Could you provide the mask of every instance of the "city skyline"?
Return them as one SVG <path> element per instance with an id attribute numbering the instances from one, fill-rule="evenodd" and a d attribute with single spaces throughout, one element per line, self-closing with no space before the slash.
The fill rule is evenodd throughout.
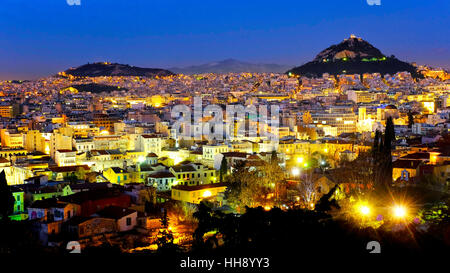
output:
<path id="1" fill-rule="evenodd" d="M 150 3 L 143 1 L 128 3 L 121 1 L 81 1 L 80 6 L 71 6 L 62 1 L 41 1 L 37 4 L 26 1 L 7 1 L 10 8 L 0 11 L 1 37 L 3 44 L 0 48 L 0 79 L 34 79 L 51 75 L 63 70 L 90 62 L 103 61 L 122 63 L 143 67 L 168 68 L 195 65 L 231 58 L 253 63 L 272 63 L 297 66 L 309 61 L 323 48 L 338 43 L 353 33 L 377 46 L 383 53 L 396 56 L 404 61 L 448 69 L 450 61 L 449 38 L 444 29 L 429 27 L 433 25 L 448 25 L 449 21 L 446 11 L 449 4 L 444 1 L 436 1 L 425 6 L 418 1 L 382 1 L 380 6 L 371 6 L 362 0 L 348 1 L 346 5 L 335 1 L 323 1 L 319 3 L 286 3 L 277 6 L 266 2 L 208 4 L 196 2 L 173 1 L 169 3 Z"/>
<path id="2" fill-rule="evenodd" d="M 51 265 L 40 258 L 44 255 L 66 263 L 62 269 L 77 263 L 86 272 L 93 264 L 65 262 L 67 256 L 106 256 L 120 259 L 96 259 L 101 267 L 119 262 L 133 269 L 137 263 L 126 263 L 126 258 L 142 257 L 146 269 L 183 270 L 269 271 L 290 266 L 300 272 L 306 263 L 323 272 L 323 263 L 338 267 L 354 264 L 353 257 L 392 257 L 401 265 L 445 261 L 437 257 L 450 253 L 450 67 L 448 2 L 411 0 L 285 1 L 241 1 L 85 0 L 3 0 L 0 19 L 0 256 L 17 256 L 32 267 Z M 31 256 L 40 260 L 36 263 L 29 261 Z M 309 257 L 321 259 L 317 264 Z"/>

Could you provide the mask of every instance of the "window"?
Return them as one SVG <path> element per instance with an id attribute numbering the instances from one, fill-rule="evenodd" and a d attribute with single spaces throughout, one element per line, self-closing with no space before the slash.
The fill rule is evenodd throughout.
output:
<path id="1" fill-rule="evenodd" d="M 131 217 L 127 217 L 126 220 L 126 225 L 129 226 L 131 225 Z"/>

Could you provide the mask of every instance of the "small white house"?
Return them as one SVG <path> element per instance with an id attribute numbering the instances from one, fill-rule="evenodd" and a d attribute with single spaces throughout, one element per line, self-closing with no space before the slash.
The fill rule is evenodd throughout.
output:
<path id="1" fill-rule="evenodd" d="M 77 165 L 76 162 L 76 151 L 66 150 L 57 150 L 55 154 L 55 162 L 56 162 L 58 166 L 72 166 Z"/>
<path id="2" fill-rule="evenodd" d="M 110 206 L 92 215 L 95 216 L 115 220 L 117 228 L 117 231 L 122 232 L 131 230 L 135 228 L 137 224 L 137 211 L 131 209 L 114 206 Z"/>

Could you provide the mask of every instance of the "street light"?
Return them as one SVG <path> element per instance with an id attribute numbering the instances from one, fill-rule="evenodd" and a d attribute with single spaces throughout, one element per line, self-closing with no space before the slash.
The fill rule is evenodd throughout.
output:
<path id="1" fill-rule="evenodd" d="M 398 205 L 393 208 L 393 212 L 395 217 L 400 219 L 405 217 L 406 215 L 406 208 L 403 206 Z"/>
<path id="2" fill-rule="evenodd" d="M 297 159 L 297 163 L 302 163 L 304 160 L 304 158 L 302 157 L 298 157 Z"/>
<path id="3" fill-rule="evenodd" d="M 300 173 L 300 172 L 299 168 L 294 168 L 292 169 L 292 173 L 294 176 L 298 176 Z"/>
<path id="4" fill-rule="evenodd" d="M 359 210 L 362 215 L 366 216 L 370 214 L 370 208 L 367 206 L 364 205 L 360 206 Z"/>

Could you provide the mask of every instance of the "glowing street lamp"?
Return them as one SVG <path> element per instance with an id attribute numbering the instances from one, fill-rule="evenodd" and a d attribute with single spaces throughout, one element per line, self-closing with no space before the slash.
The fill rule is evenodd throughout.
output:
<path id="1" fill-rule="evenodd" d="M 297 163 L 302 163 L 304 160 L 304 158 L 302 157 L 298 157 L 297 159 Z"/>
<path id="2" fill-rule="evenodd" d="M 357 203 L 355 207 L 355 211 L 360 215 L 364 217 L 366 217 L 370 215 L 371 213 L 371 209 L 367 202 L 368 201 L 361 201 Z"/>
<path id="3" fill-rule="evenodd" d="M 393 209 L 393 213 L 395 217 L 400 219 L 405 217 L 406 215 L 406 208 L 403 206 L 395 206 Z"/>
<path id="4" fill-rule="evenodd" d="M 359 210 L 362 215 L 367 216 L 370 214 L 370 208 L 367 206 L 364 205 L 360 206 Z"/>
<path id="5" fill-rule="evenodd" d="M 294 176 L 298 176 L 300 173 L 300 172 L 299 168 L 294 168 L 292 169 L 292 173 Z"/>

